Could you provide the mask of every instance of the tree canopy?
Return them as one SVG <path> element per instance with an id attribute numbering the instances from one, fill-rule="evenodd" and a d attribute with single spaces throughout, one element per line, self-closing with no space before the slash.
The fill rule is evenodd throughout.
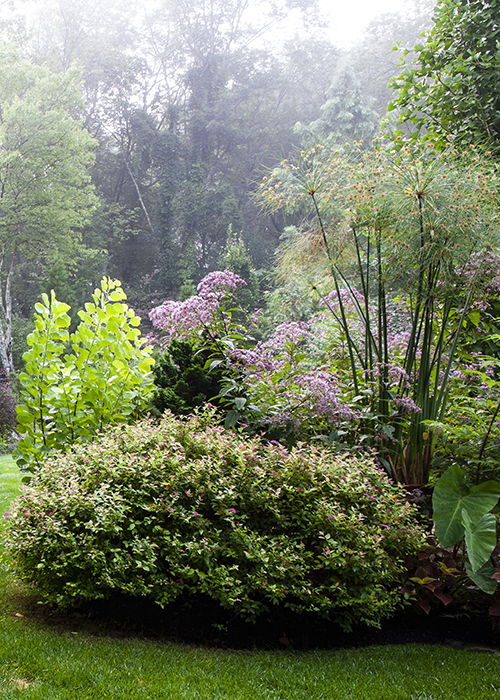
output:
<path id="1" fill-rule="evenodd" d="M 65 73 L 54 74 L 47 68 L 35 65 L 23 59 L 13 51 L 3 50 L 1 55 L 2 69 L 0 76 L 0 270 L 4 266 L 3 287 L 1 298 L 0 355 L 4 368 L 9 371 L 13 369 L 11 346 L 12 342 L 11 331 L 12 308 L 11 283 L 14 268 L 21 258 L 28 259 L 47 256 L 56 249 L 60 255 L 72 256 L 79 239 L 78 231 L 86 221 L 95 200 L 87 168 L 93 160 L 94 140 L 84 128 L 78 113 L 82 110 L 80 76 L 76 68 Z"/>
<path id="2" fill-rule="evenodd" d="M 500 68 L 500 0 L 439 0 L 436 6 L 433 19 L 434 27 L 424 35 L 424 41 L 414 48 L 415 55 L 402 74 L 393 80 L 392 85 L 399 93 L 388 109 L 400 109 L 399 123 L 410 122 L 416 129 L 415 136 L 427 135 L 442 147 L 450 135 L 460 141 L 484 145 L 500 154 L 500 84 L 498 79 Z"/>

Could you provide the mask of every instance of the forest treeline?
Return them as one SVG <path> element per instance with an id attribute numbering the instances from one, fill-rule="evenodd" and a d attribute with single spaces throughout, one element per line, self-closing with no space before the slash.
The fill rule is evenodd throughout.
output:
<path id="1" fill-rule="evenodd" d="M 0 196 L 2 364 L 9 371 L 19 366 L 32 310 L 41 292 L 55 290 L 57 298 L 78 309 L 91 295 L 103 274 L 122 280 L 131 303 L 145 319 L 152 306 L 168 298 L 187 297 L 202 278 L 233 254 L 241 265 L 260 271 L 261 290 L 271 283 L 264 273 L 272 266 L 274 253 L 286 223 L 280 213 L 262 213 L 254 195 L 268 167 L 297 153 L 302 146 L 319 138 L 334 144 L 360 139 L 368 146 L 378 132 L 394 90 L 387 83 L 402 71 L 398 64 L 404 49 L 412 49 L 430 23 L 434 3 L 429 0 L 406 5 L 403 14 L 384 14 L 370 23 L 363 39 L 350 49 L 340 49 L 327 40 L 315 0 L 276 0 L 270 3 L 242 0 L 159 0 L 146 6 L 105 0 L 49 0 L 36 4 L 36 13 L 23 17 L 24 2 L 0 11 L 2 35 L 0 83 Z M 390 118 L 395 126 L 397 109 Z"/>

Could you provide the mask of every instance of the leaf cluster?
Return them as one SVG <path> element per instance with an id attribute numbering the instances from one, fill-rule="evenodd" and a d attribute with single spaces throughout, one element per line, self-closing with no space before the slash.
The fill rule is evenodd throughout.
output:
<path id="1" fill-rule="evenodd" d="M 498 82 L 500 55 L 498 42 L 500 37 L 500 3 L 496 0 L 440 0 L 436 6 L 433 19 L 435 25 L 425 36 L 424 42 L 416 45 L 412 52 L 406 51 L 401 61 L 410 59 L 401 75 L 393 79 L 391 86 L 398 91 L 398 95 L 389 106 L 389 110 L 400 110 L 400 123 L 408 121 L 417 128 L 410 137 L 414 139 L 431 138 L 443 149 L 450 135 L 459 142 L 491 147 L 498 155 L 500 131 L 500 92 Z"/>
<path id="2" fill-rule="evenodd" d="M 29 256 L 55 248 L 61 251 L 71 247 L 71 243 L 77 236 L 74 231 L 88 220 L 89 213 L 96 203 L 87 168 L 93 163 L 95 142 L 77 117 L 81 107 L 81 75 L 75 67 L 62 74 L 54 74 L 45 66 L 31 64 L 10 49 L 2 48 L 0 52 L 3 68 L 0 80 L 0 97 L 2 116 L 0 126 L 0 203 L 0 237 L 5 253 L 15 250 Z"/>
<path id="3" fill-rule="evenodd" d="M 452 552 L 439 546 L 438 542 L 433 537 L 429 537 L 425 546 L 415 557 L 408 558 L 408 578 L 402 590 L 403 594 L 414 601 L 414 608 L 416 612 L 429 614 L 434 606 L 442 604 L 447 606 L 454 602 L 466 602 L 469 592 L 467 585 L 471 583 L 464 569 L 464 556 L 459 552 Z"/>
<path id="4" fill-rule="evenodd" d="M 497 520 L 492 511 L 497 504 L 500 494 L 500 482 L 491 480 L 470 487 L 461 468 L 453 464 L 441 477 L 436 484 L 433 494 L 433 514 L 437 538 L 444 548 L 454 547 L 462 545 L 467 554 L 466 571 L 471 580 L 484 591 L 491 594 L 495 592 L 500 571 L 493 559 L 493 554 L 497 544 Z"/>
<path id="5" fill-rule="evenodd" d="M 22 404 L 17 407 L 18 429 L 22 437 L 13 456 L 23 470 L 33 469 L 40 464 L 45 455 L 55 449 L 65 449 L 77 439 L 90 440 L 107 424 L 130 420 L 146 407 L 152 388 L 151 367 L 154 363 L 150 348 L 142 344 L 139 327 L 140 320 L 124 301 L 126 297 L 120 282 L 103 278 L 100 289 L 96 289 L 90 302 L 79 312 L 80 322 L 75 332 L 70 335 L 68 330 L 71 322 L 68 305 L 57 300 L 53 291 L 50 300 L 47 294 L 42 295 L 42 302 L 35 305 L 35 329 L 27 338 L 30 348 L 23 356 L 26 364 L 25 371 L 20 374 Z"/>
<path id="6" fill-rule="evenodd" d="M 178 416 L 190 413 L 193 409 L 202 405 L 219 393 L 219 384 L 217 376 L 205 366 L 208 359 L 208 352 L 201 350 L 196 351 L 188 341 L 173 339 L 157 360 L 153 369 L 154 381 L 155 386 L 152 401 L 153 406 L 162 414 L 167 409 Z"/>

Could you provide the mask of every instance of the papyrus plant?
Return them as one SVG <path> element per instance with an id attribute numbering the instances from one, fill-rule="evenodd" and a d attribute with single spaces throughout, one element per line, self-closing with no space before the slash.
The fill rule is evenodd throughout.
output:
<path id="1" fill-rule="evenodd" d="M 472 153 L 459 154 L 451 150 L 437 154 L 431 149 L 417 151 L 404 147 L 397 153 L 380 149 L 365 154 L 359 149 L 331 152 L 318 147 L 302 153 L 299 163 L 284 162 L 270 174 L 261 187 L 261 194 L 268 208 L 303 214 L 305 224 L 286 240 L 280 252 L 281 270 L 309 276 L 310 282 L 332 312 L 346 349 L 343 369 L 349 373 L 355 399 L 362 408 L 363 420 L 357 430 L 371 433 L 381 459 L 397 480 L 406 483 L 427 483 L 435 438 L 430 425 L 444 418 L 450 377 L 453 371 L 457 345 L 475 290 L 475 282 L 463 274 L 470 255 L 495 246 L 499 229 L 496 209 L 497 183 L 490 167 Z M 326 302 L 325 291 L 335 291 L 336 305 Z M 400 371 L 399 385 L 394 389 L 394 371 Z M 398 298 L 400 313 L 390 312 Z M 346 309 L 346 302 L 355 310 L 356 319 Z M 401 409 L 394 410 L 394 398 L 398 399 Z M 468 286 L 465 295 L 463 287 L 466 278 Z"/>

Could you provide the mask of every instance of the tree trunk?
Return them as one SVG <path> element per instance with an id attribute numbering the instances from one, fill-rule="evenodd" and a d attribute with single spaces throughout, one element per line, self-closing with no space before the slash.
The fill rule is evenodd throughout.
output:
<path id="1" fill-rule="evenodd" d="M 14 266 L 15 255 L 13 254 L 11 260 L 5 286 L 5 295 L 0 288 L 0 359 L 3 367 L 7 375 L 14 373 L 14 369 L 12 353 L 12 311 L 11 282 Z M 0 264 L 0 272 L 4 261 L 3 255 Z"/>

